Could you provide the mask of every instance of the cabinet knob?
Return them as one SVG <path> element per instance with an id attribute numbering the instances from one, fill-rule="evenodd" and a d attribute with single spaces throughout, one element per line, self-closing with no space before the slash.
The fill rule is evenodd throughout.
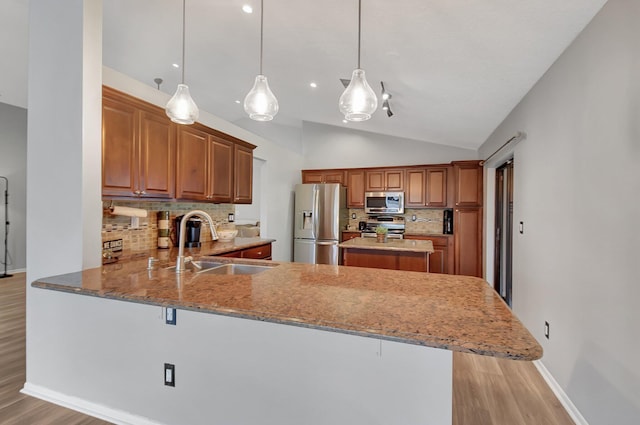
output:
<path id="1" fill-rule="evenodd" d="M 142 195 L 146 195 L 146 190 L 145 192 L 144 190 L 139 193 Z"/>
<path id="2" fill-rule="evenodd" d="M 140 193 L 140 191 L 139 190 L 135 190 L 134 193 L 135 195 L 139 195 Z"/>

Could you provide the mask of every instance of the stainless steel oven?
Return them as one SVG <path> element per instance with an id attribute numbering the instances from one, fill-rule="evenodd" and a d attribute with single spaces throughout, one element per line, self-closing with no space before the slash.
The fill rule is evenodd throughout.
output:
<path id="1" fill-rule="evenodd" d="M 404 214 L 404 192 L 365 192 L 365 212 L 368 214 Z"/>

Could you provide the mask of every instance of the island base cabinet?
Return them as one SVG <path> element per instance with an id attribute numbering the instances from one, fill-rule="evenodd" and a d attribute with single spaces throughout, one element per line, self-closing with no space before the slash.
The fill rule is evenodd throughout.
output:
<path id="1" fill-rule="evenodd" d="M 276 423 L 286 425 L 367 424 L 452 424 L 452 351 L 314 329 L 178 309 L 175 325 L 165 325 L 162 307 L 34 288 L 28 295 L 30 305 L 39 307 L 29 312 L 27 375 L 24 393 L 120 423 L 171 424 L 257 424 Z M 175 387 L 163 385 L 165 362 L 175 366 Z"/>
<path id="2" fill-rule="evenodd" d="M 405 252 L 377 250 L 350 248 L 343 248 L 343 265 L 347 266 L 366 267 L 395 270 L 429 272 L 429 254 L 421 252 Z"/>

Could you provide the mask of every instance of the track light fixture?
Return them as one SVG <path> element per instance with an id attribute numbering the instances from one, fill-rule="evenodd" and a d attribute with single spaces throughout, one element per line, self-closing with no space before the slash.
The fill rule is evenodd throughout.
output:
<path id="1" fill-rule="evenodd" d="M 387 91 L 386 90 L 384 86 L 384 84 L 381 80 L 381 86 L 382 90 L 381 95 L 383 102 L 382 109 L 386 112 L 388 117 L 394 116 L 393 115 L 393 113 L 390 108 L 389 101 L 392 97 L 392 95 Z"/>

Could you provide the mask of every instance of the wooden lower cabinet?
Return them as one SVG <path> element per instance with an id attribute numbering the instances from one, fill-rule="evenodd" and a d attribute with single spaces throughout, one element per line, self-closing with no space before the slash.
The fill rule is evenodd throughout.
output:
<path id="1" fill-rule="evenodd" d="M 405 239 L 431 240 L 435 251 L 429 256 L 429 272 L 434 273 L 453 274 L 454 267 L 453 246 L 454 240 L 453 236 L 437 236 L 415 235 L 405 234 Z"/>
<path id="2" fill-rule="evenodd" d="M 378 268 L 396 270 L 428 272 L 427 253 L 402 251 L 393 251 L 351 248 L 342 248 L 343 265 L 348 266 Z"/>
<path id="3" fill-rule="evenodd" d="M 454 212 L 454 236 L 455 258 L 455 274 L 482 277 L 482 222 L 483 212 L 482 208 L 457 208 Z"/>
<path id="4" fill-rule="evenodd" d="M 342 240 L 343 242 L 346 241 L 359 237 L 361 237 L 361 232 L 357 231 L 349 232 L 351 231 L 347 232 L 342 232 Z"/>
<path id="5" fill-rule="evenodd" d="M 251 259 L 257 259 L 272 260 L 272 243 L 267 244 L 258 246 L 229 252 L 224 254 L 218 255 L 224 257 L 242 258 Z"/>

